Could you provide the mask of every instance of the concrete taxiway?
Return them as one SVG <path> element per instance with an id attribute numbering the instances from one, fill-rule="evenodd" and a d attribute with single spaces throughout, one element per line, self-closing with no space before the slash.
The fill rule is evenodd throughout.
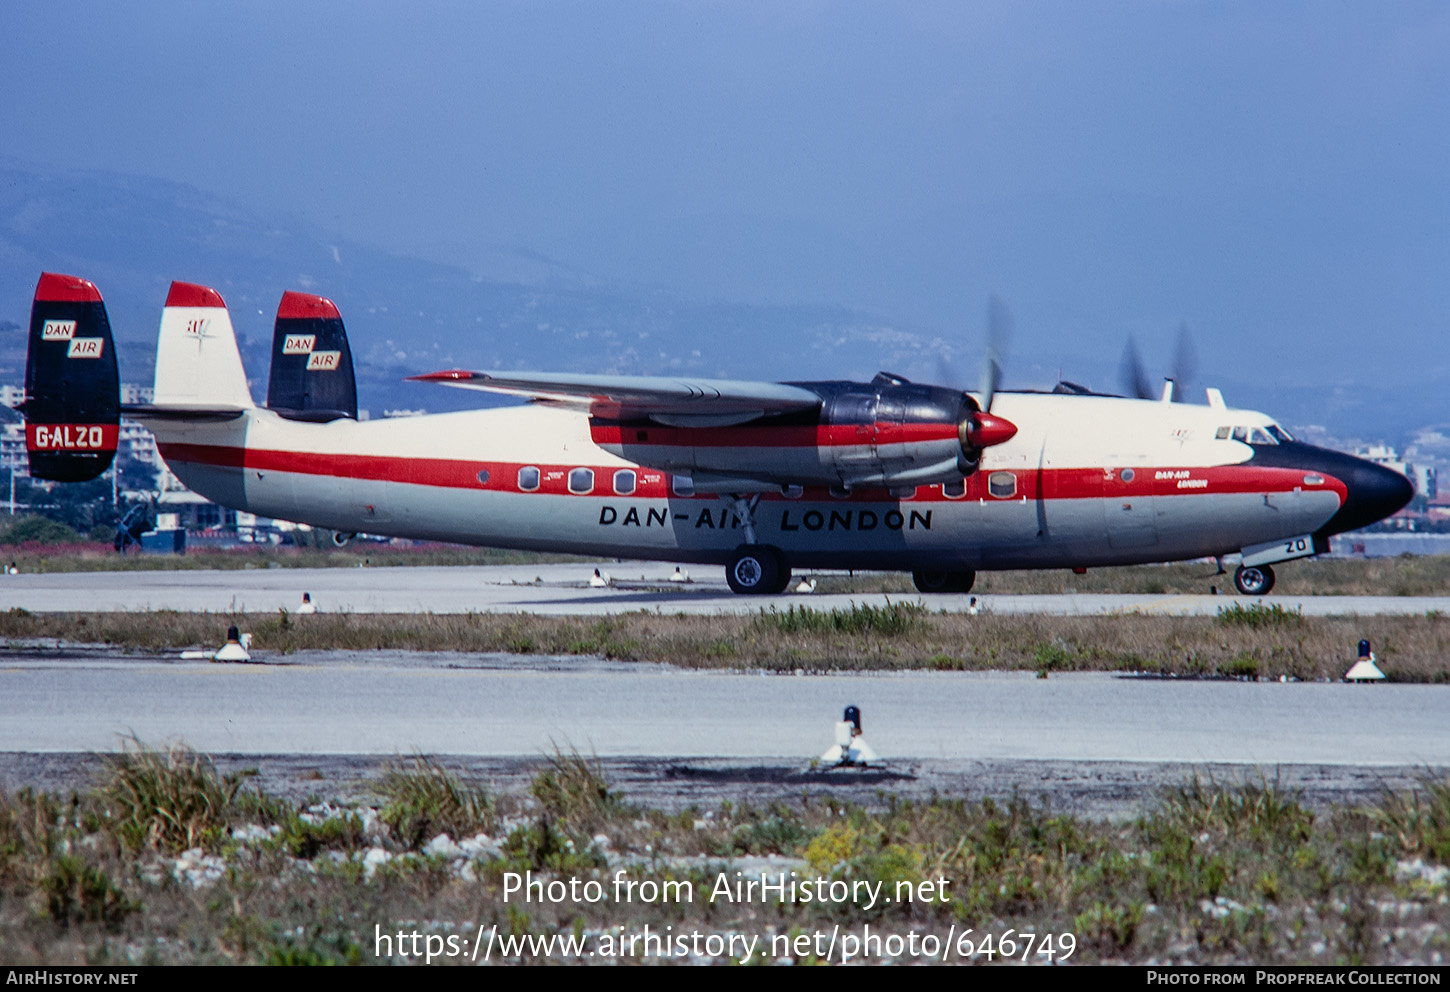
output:
<path id="1" fill-rule="evenodd" d="M 542 615 L 597 615 L 643 610 L 692 614 L 744 613 L 799 604 L 819 609 L 848 608 L 853 602 L 881 605 L 889 600 L 916 599 L 916 594 L 788 594 L 776 597 L 739 597 L 730 592 L 718 567 L 690 567 L 690 583 L 670 583 L 675 566 L 660 563 L 623 562 L 604 566 L 614 584 L 599 589 L 590 586 L 594 565 L 562 564 L 512 566 L 206 570 L 25 574 L 0 577 L 0 609 L 21 608 L 34 612 L 178 610 L 216 612 L 272 612 L 296 609 L 306 591 L 321 610 L 366 613 L 530 613 Z M 975 608 L 1002 613 L 1089 615 L 1135 612 L 1169 615 L 1212 615 L 1232 602 L 1275 604 L 1311 615 L 1423 614 L 1430 611 L 1450 612 L 1450 597 L 1270 596 L 1253 599 L 1224 595 L 1071 595 L 977 595 Z M 960 613 L 974 607 L 969 595 L 935 595 L 924 599 L 933 608 Z"/>

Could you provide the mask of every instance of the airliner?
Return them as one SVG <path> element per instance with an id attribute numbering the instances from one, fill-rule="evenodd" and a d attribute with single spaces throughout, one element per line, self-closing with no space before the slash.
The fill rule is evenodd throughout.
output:
<path id="1" fill-rule="evenodd" d="M 173 282 L 161 316 L 152 403 L 121 405 L 114 344 L 101 292 L 84 278 L 45 272 L 37 284 L 29 330 L 25 412 L 30 473 L 45 480 L 82 481 L 104 473 L 114 457 L 121 415 L 148 426 L 169 469 L 195 492 L 232 509 L 332 530 L 505 548 L 724 566 L 728 585 L 739 594 L 780 594 L 795 569 L 837 568 L 908 571 L 921 593 L 967 592 L 981 570 L 1071 569 L 1207 558 L 1237 558 L 1234 585 L 1245 595 L 1266 595 L 1275 583 L 1274 565 L 1326 553 L 1334 535 L 1372 524 L 1406 505 L 1414 492 L 1407 478 L 1381 465 L 1299 441 L 1267 414 L 1229 406 L 1217 389 L 1206 390 L 1206 404 L 1175 402 L 1171 381 L 1157 400 L 1097 394 L 1065 382 L 1051 391 L 1001 390 L 994 356 L 977 391 L 915 382 L 883 371 L 868 381 L 761 381 L 451 369 L 422 373 L 416 380 L 519 397 L 520 405 L 395 419 L 358 420 L 352 356 L 338 308 L 323 296 L 285 291 L 276 316 L 267 401 L 260 406 L 251 394 L 226 305 L 216 289 Z"/>

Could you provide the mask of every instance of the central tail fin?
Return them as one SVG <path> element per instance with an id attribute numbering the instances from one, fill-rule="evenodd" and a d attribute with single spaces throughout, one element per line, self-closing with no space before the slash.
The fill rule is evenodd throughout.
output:
<path id="1" fill-rule="evenodd" d="M 267 404 L 268 408 L 289 419 L 324 422 L 345 418 L 357 420 L 356 384 L 351 353 L 340 312 L 332 301 L 320 296 L 289 291 L 282 296 L 276 318 Z"/>
<path id="2" fill-rule="evenodd" d="M 37 286 L 32 309 L 26 365 L 26 433 L 30 472 L 36 478 L 67 482 L 87 481 L 104 473 L 113 460 L 118 442 L 120 410 L 118 370 L 109 323 L 102 297 L 93 283 L 73 276 L 43 273 Z"/>
<path id="3" fill-rule="evenodd" d="M 161 321 L 155 372 L 154 407 L 148 412 L 159 414 L 169 407 L 181 411 L 239 411 L 255 406 L 247 382 L 230 317 L 222 297 L 214 289 L 189 283 L 172 282 Z"/>

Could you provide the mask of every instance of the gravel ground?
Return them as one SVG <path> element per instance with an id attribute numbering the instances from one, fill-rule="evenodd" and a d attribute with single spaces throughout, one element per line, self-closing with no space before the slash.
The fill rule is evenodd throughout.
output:
<path id="1" fill-rule="evenodd" d="M 1300 791 L 1304 803 L 1315 808 L 1376 800 L 1387 790 L 1407 789 L 1427 774 L 1444 774 L 1450 770 L 1415 766 L 1374 766 L 1294 764 L 1265 767 L 1235 764 L 994 760 L 921 760 L 895 763 L 880 769 L 814 771 L 797 759 L 738 760 L 715 758 L 599 758 L 605 776 L 627 802 L 672 811 L 694 806 L 706 811 L 725 801 L 763 805 L 829 798 L 870 807 L 882 807 L 890 796 L 920 800 L 936 795 L 969 799 L 1020 796 L 1050 803 L 1055 810 L 1096 819 L 1129 820 L 1153 802 L 1161 789 L 1191 781 L 1195 775 L 1223 784 L 1269 781 Z M 311 797 L 343 803 L 377 799 L 371 786 L 391 758 L 372 755 L 293 756 L 221 754 L 212 756 L 222 770 L 257 769 L 257 785 L 268 794 L 297 801 Z M 104 766 L 105 754 L 0 752 L 0 787 L 10 790 L 26 787 L 62 793 L 90 785 Z M 542 757 L 507 758 L 434 755 L 439 762 L 502 793 L 525 794 Z"/>

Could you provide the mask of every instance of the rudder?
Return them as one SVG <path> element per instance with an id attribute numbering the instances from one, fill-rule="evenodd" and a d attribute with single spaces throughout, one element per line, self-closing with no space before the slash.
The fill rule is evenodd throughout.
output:
<path id="1" fill-rule="evenodd" d="M 107 314 L 101 295 L 93 283 L 74 276 L 42 273 L 33 302 L 27 352 L 25 418 L 30 474 L 35 478 L 66 482 L 88 481 L 103 474 L 113 461 L 119 436 L 120 405 L 118 368 Z"/>
<path id="2" fill-rule="evenodd" d="M 289 419 L 319 422 L 357 418 L 356 385 L 352 358 L 342 319 L 335 303 L 323 297 L 287 290 L 279 305 L 275 325 L 267 403 L 268 408 Z"/>

